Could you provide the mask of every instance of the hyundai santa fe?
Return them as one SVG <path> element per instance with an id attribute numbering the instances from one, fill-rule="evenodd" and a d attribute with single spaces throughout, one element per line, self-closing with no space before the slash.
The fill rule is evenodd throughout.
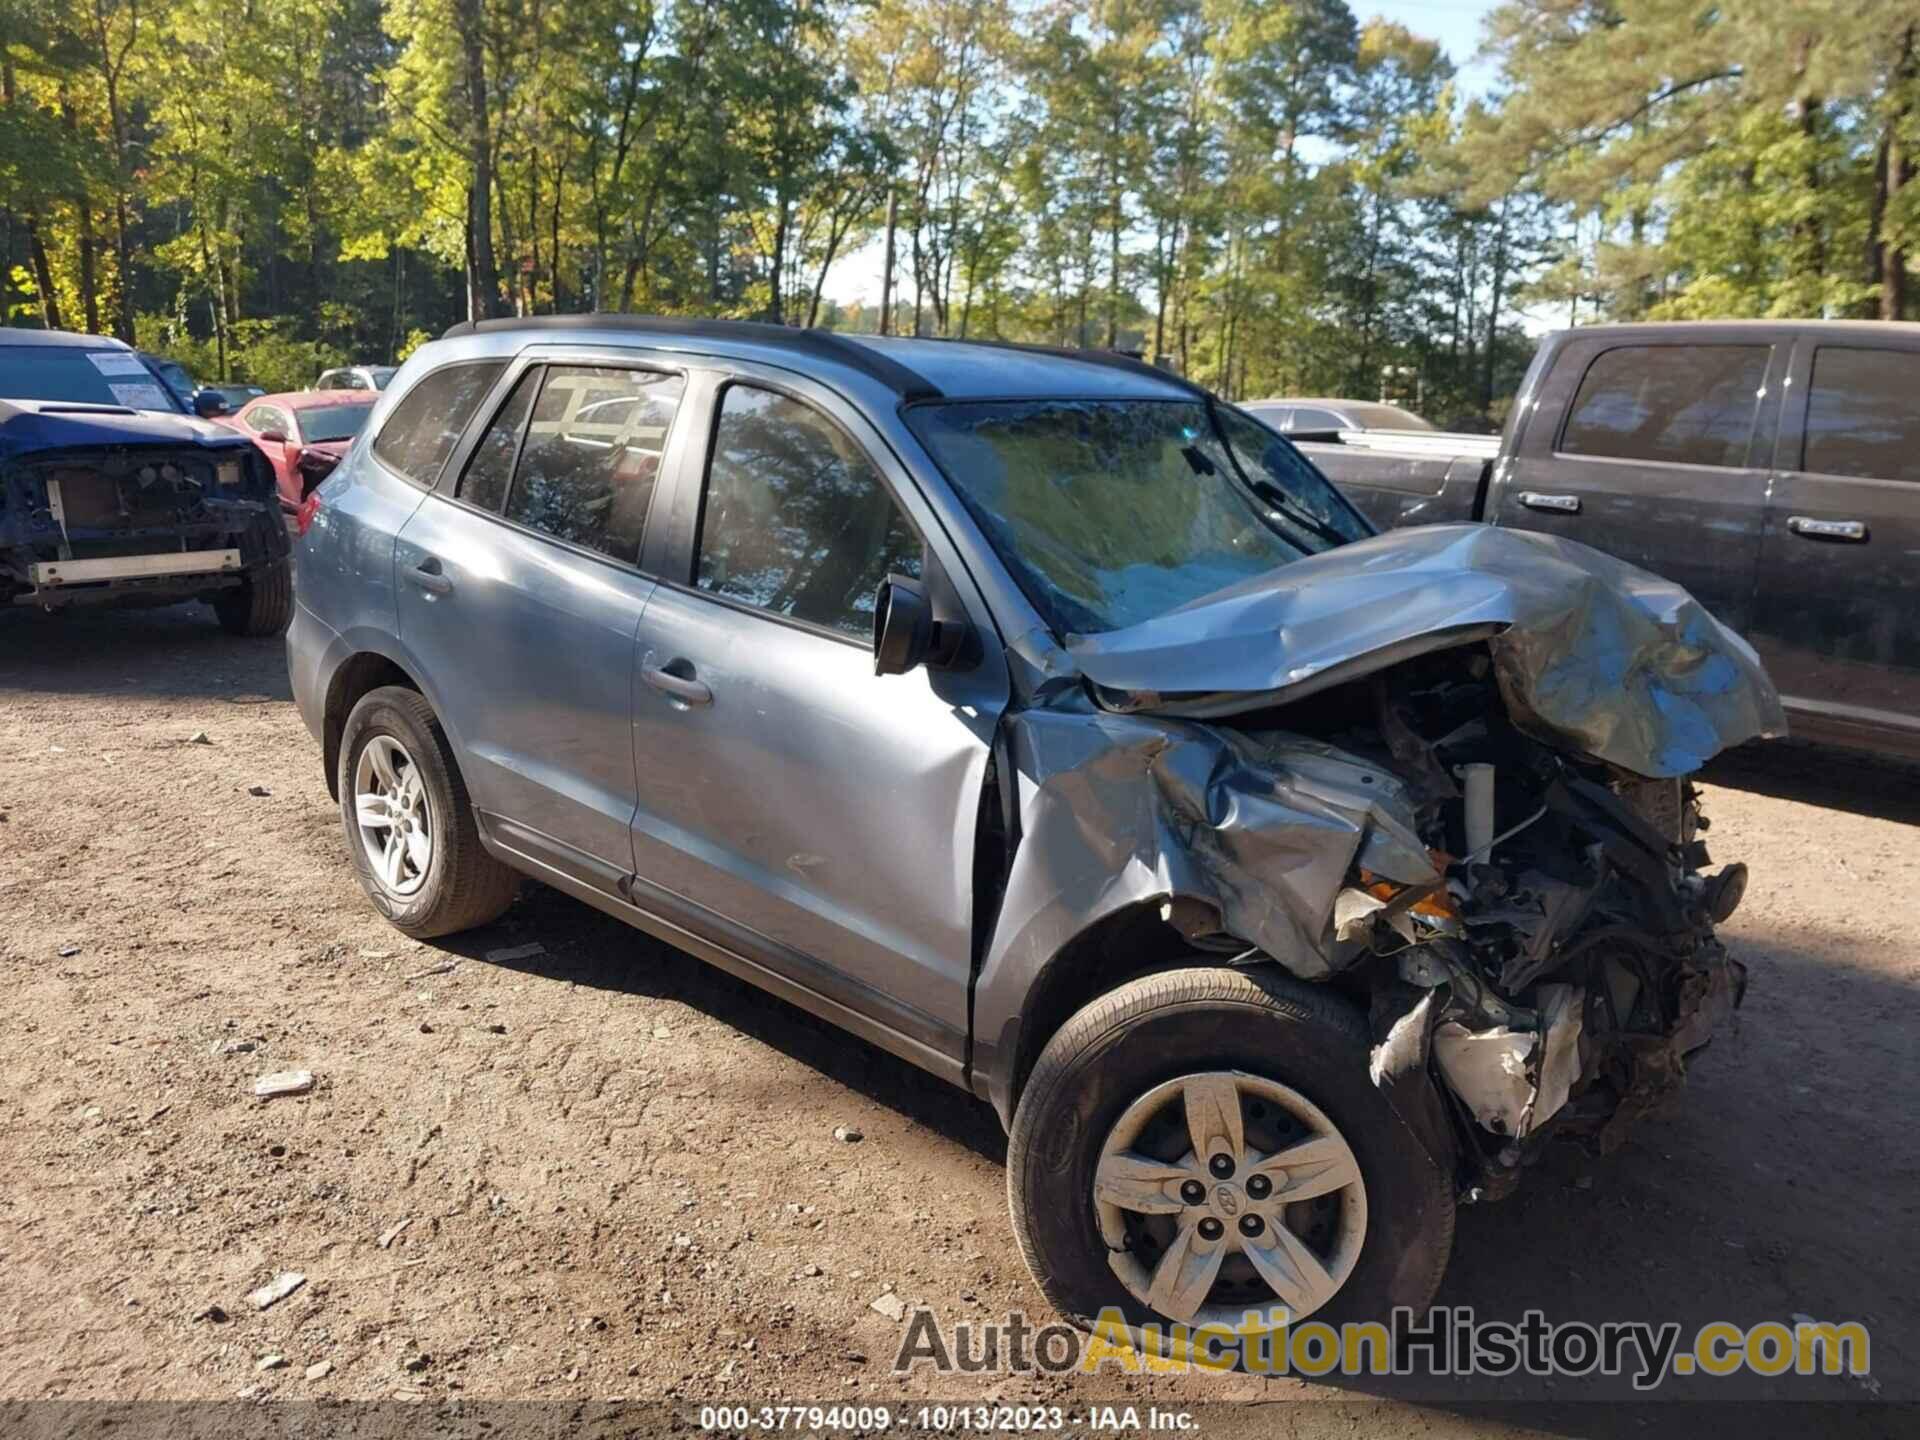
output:
<path id="1" fill-rule="evenodd" d="M 1009 1130 L 1009 1201 L 1021 1251 L 1049 1300 L 1078 1323 L 1115 1310 L 1133 1325 L 1377 1316 L 1430 1302 L 1446 1264 L 1457 1202 L 1503 1195 L 1550 1140 L 1610 1150 L 1630 1121 L 1674 1089 L 1746 983 L 1714 931 L 1740 901 L 1746 870 L 1709 861 L 1690 775 L 1720 748 L 1784 730 L 1777 697 L 1749 648 L 1676 586 L 1563 539 L 1465 525 L 1376 534 L 1286 439 L 1193 383 L 1118 356 L 957 342 L 849 337 L 769 326 L 600 317 L 463 324 L 407 360 L 344 461 L 306 503 L 288 648 L 294 690 L 338 800 L 347 853 L 371 902 L 407 935 L 436 937 L 494 920 L 531 876 L 731 971 L 987 1100 Z"/>

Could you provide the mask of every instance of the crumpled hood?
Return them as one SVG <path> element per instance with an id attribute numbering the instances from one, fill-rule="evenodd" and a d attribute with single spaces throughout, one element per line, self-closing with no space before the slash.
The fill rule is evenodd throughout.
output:
<path id="1" fill-rule="evenodd" d="M 1107 709 L 1218 718 L 1294 699 L 1426 652 L 1483 639 L 1492 651 L 1503 696 L 1516 724 L 1543 740 L 1582 751 L 1654 779 L 1689 774 L 1718 752 L 1752 738 L 1785 735 L 1786 722 L 1776 691 L 1751 648 L 1677 585 L 1573 541 L 1483 525 L 1446 525 L 1395 530 L 1300 561 L 1125 630 L 1070 640 L 1065 649 Z"/>
<path id="2" fill-rule="evenodd" d="M 251 443 L 232 430 L 188 415 L 51 401 L 0 400 L 0 458 L 74 447 L 113 445 L 194 445 L 212 448 L 227 448 Z"/>

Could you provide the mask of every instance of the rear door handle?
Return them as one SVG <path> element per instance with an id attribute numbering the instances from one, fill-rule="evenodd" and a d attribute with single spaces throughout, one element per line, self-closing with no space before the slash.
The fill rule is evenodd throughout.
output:
<path id="1" fill-rule="evenodd" d="M 429 556 L 408 571 L 409 578 L 418 588 L 431 594 L 442 595 L 451 593 L 454 583 L 443 571 L 441 564 L 437 557 Z"/>
<path id="2" fill-rule="evenodd" d="M 1865 522 L 1854 520 L 1832 520 L 1801 516 L 1790 516 L 1787 523 L 1791 532 L 1808 538 L 1827 539 L 1854 542 L 1864 542 L 1868 537 L 1868 530 Z"/>
<path id="3" fill-rule="evenodd" d="M 1518 494 L 1519 503 L 1528 508 L 1559 513 L 1576 514 L 1581 512 L 1581 502 L 1578 496 L 1527 491 L 1523 491 Z"/>
<path id="4" fill-rule="evenodd" d="M 646 683 L 684 705 L 693 706 L 705 706 L 712 702 L 714 696 L 710 687 L 693 677 L 691 663 L 682 659 L 671 661 L 664 667 L 642 664 L 642 675 Z M 674 673 L 673 667 L 679 667 L 689 673 L 682 674 Z"/>

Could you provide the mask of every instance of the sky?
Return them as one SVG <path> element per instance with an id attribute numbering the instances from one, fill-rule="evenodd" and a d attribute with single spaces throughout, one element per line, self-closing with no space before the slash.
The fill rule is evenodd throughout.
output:
<path id="1" fill-rule="evenodd" d="M 1400 23 L 1413 32 L 1437 40 L 1460 72 L 1458 88 L 1466 97 L 1484 92 L 1494 78 L 1494 66 L 1484 61 L 1476 63 L 1472 59 L 1479 46 L 1481 21 L 1497 0 L 1404 0 L 1400 3 L 1385 3 L 1381 0 L 1358 0 L 1351 5 L 1360 24 L 1376 16 Z M 877 240 L 835 262 L 822 291 L 827 298 L 845 304 L 857 301 L 878 304 L 884 260 L 884 241 Z"/>
<path id="2" fill-rule="evenodd" d="M 1437 40 L 1460 71 L 1459 87 L 1467 96 L 1483 93 L 1495 77 L 1493 64 L 1472 61 L 1479 47 L 1482 18 L 1494 8 L 1495 0 L 1418 0 L 1414 3 L 1384 3 L 1361 0 L 1351 6 L 1361 24 L 1375 15 L 1399 23 L 1411 31 Z"/>

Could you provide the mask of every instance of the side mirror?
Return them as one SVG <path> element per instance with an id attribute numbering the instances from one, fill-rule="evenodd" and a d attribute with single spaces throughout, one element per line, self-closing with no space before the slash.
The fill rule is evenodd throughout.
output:
<path id="1" fill-rule="evenodd" d="M 204 419 L 216 418 L 228 414 L 231 408 L 224 396 L 209 387 L 203 387 L 194 393 L 192 400 L 192 409 L 197 416 Z"/>
<path id="2" fill-rule="evenodd" d="M 284 445 L 290 442 L 287 434 L 277 428 L 260 431 L 257 436 L 261 440 Z"/>
<path id="3" fill-rule="evenodd" d="M 898 574 L 889 574 L 878 585 L 874 614 L 873 646 L 875 675 L 904 674 L 925 662 L 933 650 L 936 627 L 926 590 L 919 582 Z"/>

